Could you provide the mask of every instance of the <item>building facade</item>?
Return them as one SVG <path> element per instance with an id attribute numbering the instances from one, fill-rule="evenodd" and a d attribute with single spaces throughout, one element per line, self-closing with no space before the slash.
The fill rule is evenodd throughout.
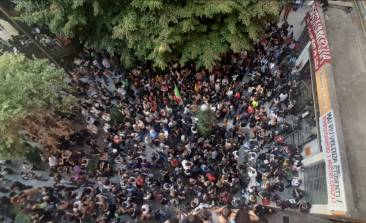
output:
<path id="1" fill-rule="evenodd" d="M 366 95 L 359 83 L 364 83 L 366 78 L 365 59 L 363 58 L 365 33 L 361 26 L 365 23 L 359 15 L 366 15 L 362 5 L 366 6 L 365 1 L 359 1 L 350 7 L 351 2 L 341 2 L 329 1 L 329 6 L 325 11 L 317 1 L 306 1 L 306 13 L 296 12 L 302 18 L 297 27 L 298 31 L 295 35 L 300 49 L 297 64 L 301 73 L 302 83 L 300 87 L 298 110 L 302 115 L 301 128 L 287 136 L 287 142 L 302 147 L 304 159 L 303 188 L 307 193 L 306 199 L 312 204 L 311 214 L 317 215 L 330 219 L 344 220 L 348 222 L 363 222 L 366 218 L 365 192 L 366 188 L 366 166 L 362 161 L 361 157 L 366 155 L 366 146 L 357 142 L 365 132 L 366 123 L 360 124 L 364 119 L 358 113 L 366 112 L 366 107 L 357 102 L 363 102 Z M 358 121 L 352 121 L 352 114 L 360 117 Z M 353 101 L 354 106 L 346 105 Z M 355 131 L 359 134 L 349 134 Z M 288 23 L 291 23 L 291 15 Z"/>

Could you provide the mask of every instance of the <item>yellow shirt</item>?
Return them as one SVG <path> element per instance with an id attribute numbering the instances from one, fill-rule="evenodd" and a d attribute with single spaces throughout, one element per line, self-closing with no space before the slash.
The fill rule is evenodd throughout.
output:
<path id="1" fill-rule="evenodd" d="M 259 102 L 254 100 L 253 99 L 252 103 L 251 103 L 253 108 L 257 108 L 259 106 Z"/>

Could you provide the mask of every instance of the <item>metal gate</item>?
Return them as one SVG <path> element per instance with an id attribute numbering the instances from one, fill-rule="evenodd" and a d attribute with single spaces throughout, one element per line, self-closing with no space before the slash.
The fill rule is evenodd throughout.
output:
<path id="1" fill-rule="evenodd" d="M 304 188 L 306 192 L 306 200 L 311 203 L 314 204 L 327 204 L 327 191 L 326 178 L 325 163 L 323 160 L 322 162 L 306 167 L 305 166 L 304 177 Z"/>

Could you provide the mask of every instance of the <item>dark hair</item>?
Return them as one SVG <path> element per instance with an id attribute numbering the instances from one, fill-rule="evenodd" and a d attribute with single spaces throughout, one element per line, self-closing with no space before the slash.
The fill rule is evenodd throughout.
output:
<path id="1" fill-rule="evenodd" d="M 258 223 L 268 223 L 268 220 L 264 218 L 260 218 L 257 222 Z"/>
<path id="2" fill-rule="evenodd" d="M 183 219 L 182 223 L 203 223 L 203 221 L 196 215 L 191 215 L 187 216 L 187 217 Z"/>
<path id="3" fill-rule="evenodd" d="M 251 222 L 249 216 L 248 210 L 244 209 L 240 209 L 237 213 L 235 217 L 235 223 L 249 223 Z"/>
<path id="4" fill-rule="evenodd" d="M 229 216 L 231 212 L 232 211 L 228 208 L 224 208 L 222 212 L 222 214 L 225 218 L 229 217 Z"/>
<path id="5" fill-rule="evenodd" d="M 170 221 L 168 222 L 173 223 L 179 223 L 179 220 L 176 218 L 172 218 L 168 220 Z"/>
<path id="6" fill-rule="evenodd" d="M 201 218 L 204 220 L 209 220 L 211 216 L 211 212 L 209 210 L 205 209 L 203 209 L 200 213 Z"/>

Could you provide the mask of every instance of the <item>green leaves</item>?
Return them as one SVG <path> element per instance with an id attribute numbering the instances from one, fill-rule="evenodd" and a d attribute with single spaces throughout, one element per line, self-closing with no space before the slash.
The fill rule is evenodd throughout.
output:
<path id="1" fill-rule="evenodd" d="M 84 0 L 73 0 L 72 3 L 71 7 L 72 9 L 76 9 L 80 7 L 84 4 Z"/>
<path id="2" fill-rule="evenodd" d="M 190 19 L 185 19 L 180 22 L 181 30 L 184 33 L 186 33 L 195 31 L 196 27 L 199 23 L 199 21 L 195 18 L 188 18 Z"/>
<path id="3" fill-rule="evenodd" d="M 150 1 L 142 0 L 134 0 L 131 2 L 131 6 L 135 7 L 136 9 L 147 10 L 151 11 L 161 9 L 163 8 L 163 1 L 157 0 L 148 0 Z"/>
<path id="4" fill-rule="evenodd" d="M 142 60 L 149 60 L 154 66 L 164 69 L 168 64 L 178 62 L 183 65 L 188 62 L 194 62 L 196 66 L 210 68 L 219 59 L 221 54 L 231 50 L 238 51 L 249 49 L 251 42 L 259 39 L 263 32 L 263 25 L 269 21 L 275 21 L 279 12 L 279 7 L 282 1 L 244 0 L 212 0 L 208 1 L 178 0 L 120 0 L 116 1 L 110 0 L 85 0 L 65 1 L 43 0 L 41 4 L 27 0 L 17 0 L 17 7 L 22 19 L 28 23 L 47 24 L 52 32 L 70 37 L 77 37 L 85 46 L 99 49 L 103 48 L 112 53 L 125 56 L 120 59 L 126 65 L 131 65 L 131 61 Z"/>
<path id="5" fill-rule="evenodd" d="M 110 124 L 114 125 L 118 125 L 122 123 L 124 119 L 124 117 L 122 113 L 118 107 L 118 106 L 115 105 L 111 108 L 110 119 L 111 117 Z"/>
<path id="6" fill-rule="evenodd" d="M 198 121 L 197 126 L 198 132 L 199 130 L 200 135 L 208 137 L 212 132 L 214 127 L 217 123 L 216 124 L 217 120 L 215 114 L 210 110 L 206 110 L 208 111 L 199 111 L 197 115 Z"/>
<path id="7" fill-rule="evenodd" d="M 46 60 L 31 60 L 20 54 L 3 53 L 0 57 L 0 156 L 4 155 L 4 153 L 20 143 L 20 138 L 18 134 L 18 122 L 30 115 L 35 111 L 40 109 L 44 109 L 52 111 L 55 106 L 59 106 L 63 104 L 63 100 L 60 100 L 59 93 L 62 90 L 67 89 L 67 84 L 65 80 L 65 74 L 63 70 L 59 69 L 52 65 Z M 65 102 L 70 103 L 67 99 Z"/>

